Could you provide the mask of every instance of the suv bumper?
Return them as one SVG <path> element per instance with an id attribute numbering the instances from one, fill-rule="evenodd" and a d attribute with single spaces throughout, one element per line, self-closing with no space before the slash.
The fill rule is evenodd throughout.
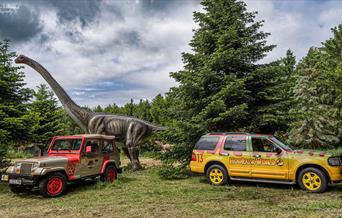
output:
<path id="1" fill-rule="evenodd" d="M 33 186 L 36 184 L 37 178 L 30 175 L 11 174 L 10 174 L 2 174 L 1 177 L 1 182 L 5 182 L 9 184 L 10 185 L 18 185 L 29 186 Z"/>

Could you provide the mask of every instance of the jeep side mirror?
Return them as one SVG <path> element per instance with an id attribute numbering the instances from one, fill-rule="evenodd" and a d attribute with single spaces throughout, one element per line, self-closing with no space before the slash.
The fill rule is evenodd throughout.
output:
<path id="1" fill-rule="evenodd" d="M 86 146 L 86 153 L 88 154 L 92 152 L 91 146 Z"/>

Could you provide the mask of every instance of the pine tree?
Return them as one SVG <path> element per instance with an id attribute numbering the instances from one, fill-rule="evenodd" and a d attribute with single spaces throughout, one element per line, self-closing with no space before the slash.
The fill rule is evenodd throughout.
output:
<path id="1" fill-rule="evenodd" d="M 9 51 L 9 41 L 4 41 L 0 42 L 0 151 L 0 166 L 3 157 L 4 157 L 9 146 L 29 140 L 30 136 L 30 127 L 32 123 L 27 113 L 28 102 L 32 95 L 32 90 L 25 88 L 24 77 L 23 73 L 19 71 L 21 67 L 16 67 L 12 65 L 14 57 L 15 59 L 17 53 Z"/>
<path id="2" fill-rule="evenodd" d="M 256 62 L 264 57 L 274 46 L 266 45 L 265 39 L 269 34 L 259 30 L 262 25 L 262 21 L 256 22 L 254 20 L 256 13 L 247 12 L 245 4 L 241 1 L 229 0 L 219 0 L 215 1 L 205 0 L 201 3 L 203 5 L 205 12 L 194 12 L 194 20 L 200 26 L 195 32 L 190 44 L 193 51 L 192 53 L 183 53 L 184 70 L 172 73 L 171 75 L 180 85 L 171 89 L 169 95 L 174 97 L 177 103 L 174 109 L 175 118 L 183 130 L 185 143 L 193 143 L 199 135 L 209 131 L 232 131 L 241 129 L 246 127 L 249 110 L 248 102 L 250 98 L 246 85 L 246 77 L 257 68 Z"/>
<path id="3" fill-rule="evenodd" d="M 342 23 L 334 28 L 332 28 L 333 37 L 323 43 L 323 47 L 321 48 L 322 54 L 321 60 L 318 64 L 321 73 L 318 81 L 317 81 L 321 91 L 320 96 L 320 100 L 326 107 L 325 113 L 327 117 L 333 120 L 335 128 L 334 129 L 335 134 L 339 139 L 340 143 L 342 140 L 342 88 L 342 27 Z"/>
<path id="4" fill-rule="evenodd" d="M 284 135 L 288 128 L 293 118 L 289 112 L 293 103 L 293 87 L 295 82 L 294 77 L 294 73 L 296 61 L 294 56 L 291 50 L 288 50 L 285 57 L 264 66 L 258 69 L 251 74 L 247 82 L 248 88 L 250 91 L 252 100 L 250 109 L 251 111 L 251 125 L 250 129 L 255 132 L 276 133 Z"/>
<path id="5" fill-rule="evenodd" d="M 38 145 L 43 149 L 47 149 L 46 148 L 49 142 L 53 136 L 63 133 L 63 125 L 62 121 L 63 113 L 60 111 L 62 110 L 58 105 L 58 101 L 54 96 L 53 92 L 49 90 L 47 86 L 42 84 L 43 85 L 38 86 L 36 91 L 34 95 L 34 100 L 30 106 L 30 114 L 37 119 L 37 125 L 32 126 L 32 134 L 34 134 L 32 141 Z"/>
<path id="6" fill-rule="evenodd" d="M 296 107 L 291 111 L 297 115 L 296 120 L 292 125 L 291 130 L 289 133 L 289 139 L 297 146 L 305 148 L 328 148 L 333 144 L 339 140 L 335 135 L 334 127 L 336 123 L 326 114 L 327 105 L 323 104 L 320 99 L 322 92 L 319 83 L 322 73 L 320 72 L 319 63 L 321 60 L 322 54 L 318 48 L 311 48 L 306 56 L 297 67 L 297 81 L 294 90 L 294 94 Z"/>

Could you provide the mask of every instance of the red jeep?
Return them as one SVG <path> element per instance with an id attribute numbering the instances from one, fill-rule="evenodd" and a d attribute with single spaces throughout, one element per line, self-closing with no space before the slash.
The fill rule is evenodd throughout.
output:
<path id="1" fill-rule="evenodd" d="M 113 182 L 117 177 L 117 173 L 121 173 L 119 149 L 115 146 L 114 136 L 96 135 L 86 135 L 60 136 L 55 136 L 50 145 L 48 151 L 48 156 L 26 159 L 17 160 L 14 165 L 9 167 L 4 175 L 3 173 L 1 180 L 9 183 L 10 188 L 12 192 L 17 193 L 31 190 L 34 186 L 38 187 L 41 194 L 46 197 L 54 197 L 59 196 L 65 192 L 66 188 L 67 182 L 80 179 L 101 177 L 103 181 Z"/>

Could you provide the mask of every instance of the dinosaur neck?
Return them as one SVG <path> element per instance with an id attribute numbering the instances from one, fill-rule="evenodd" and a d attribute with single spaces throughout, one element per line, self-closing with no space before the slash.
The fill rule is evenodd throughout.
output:
<path id="1" fill-rule="evenodd" d="M 87 129 L 88 122 L 90 118 L 91 114 L 91 112 L 78 106 L 69 96 L 65 91 L 59 84 L 44 67 L 37 62 L 31 59 L 27 58 L 27 61 L 24 62 L 31 67 L 39 73 L 46 81 L 50 86 L 58 98 L 69 115 L 79 126 L 85 130 Z"/>

